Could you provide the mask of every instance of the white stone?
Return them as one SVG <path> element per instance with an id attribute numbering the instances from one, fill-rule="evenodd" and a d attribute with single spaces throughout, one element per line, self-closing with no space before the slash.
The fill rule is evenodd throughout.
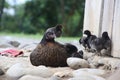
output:
<path id="1" fill-rule="evenodd" d="M 29 75 L 26 75 L 21 78 L 18 80 L 48 80 L 46 79 L 41 77 Z"/>
<path id="2" fill-rule="evenodd" d="M 97 71 L 95 70 L 96 71 L 92 70 L 94 71 L 90 70 L 85 69 L 87 70 L 83 69 L 84 70 L 80 69 L 82 70 L 79 69 L 74 71 L 73 72 L 73 78 L 68 79 L 71 80 L 105 80 L 105 79 L 99 76 L 96 75 L 101 75 L 102 70 L 100 73 L 95 72 Z"/>
<path id="3" fill-rule="evenodd" d="M 23 76 L 24 75 L 25 75 L 24 69 L 23 66 L 25 66 L 20 63 L 18 63 L 14 65 L 7 70 L 6 75 L 9 80 L 16 80 Z"/>
<path id="4" fill-rule="evenodd" d="M 24 63 L 24 65 L 26 65 L 31 64 L 29 58 L 27 57 L 18 57 L 14 58 L 12 57 L 0 56 L 0 65 L 3 70 L 8 70 L 9 68 L 17 63 Z"/>
<path id="5" fill-rule="evenodd" d="M 62 80 L 62 78 L 58 77 L 60 76 L 54 75 L 49 79 L 52 80 Z"/>
<path id="6" fill-rule="evenodd" d="M 98 76 L 92 75 L 81 75 L 81 76 L 68 79 L 69 80 L 106 80 L 103 78 Z"/>
<path id="7" fill-rule="evenodd" d="M 120 68 L 120 59 L 114 58 L 110 58 L 104 57 L 106 58 L 102 58 L 98 60 L 98 64 L 103 64 L 111 70 L 113 70 L 119 68 Z"/>
<path id="8" fill-rule="evenodd" d="M 25 64 L 21 63 L 18 63 L 14 65 L 7 70 L 6 74 L 8 78 L 8 79 L 12 80 L 16 80 L 23 76 L 24 75 L 30 75 L 43 77 L 47 78 L 45 77 L 51 77 L 53 74 L 53 72 L 44 66 L 34 67 L 36 66 L 29 66 Z"/>
<path id="9" fill-rule="evenodd" d="M 89 73 L 90 74 L 91 74 L 95 75 L 100 76 L 104 75 L 106 72 L 105 70 L 99 69 L 93 69 L 85 68 L 83 69 L 79 69 L 74 71 L 74 73 L 79 73 L 80 71 L 84 71 Z"/>
<path id="10" fill-rule="evenodd" d="M 90 67 L 89 66 L 88 62 L 86 60 L 78 58 L 76 58 L 70 57 L 72 58 L 68 58 L 67 61 L 68 66 L 72 68 L 73 69 L 86 68 Z"/>
<path id="11" fill-rule="evenodd" d="M 25 69 L 25 74 L 38 76 L 46 78 L 46 77 L 50 77 L 54 74 L 53 73 L 51 70 L 44 66 L 40 66 L 36 67 L 30 68 Z"/>
<path id="12" fill-rule="evenodd" d="M 82 77 L 76 77 L 68 79 L 69 80 L 95 80 L 95 79 L 89 76 L 84 76 Z"/>
<path id="13" fill-rule="evenodd" d="M 108 80 L 120 80 L 120 69 L 118 69 L 110 75 L 111 76 L 106 79 Z"/>
<path id="14" fill-rule="evenodd" d="M 53 75 L 51 80 L 59 80 L 60 78 L 60 80 L 65 78 L 72 77 L 73 77 L 72 72 L 71 70 L 65 70 L 63 71 L 59 71 L 57 72 Z"/>
<path id="15" fill-rule="evenodd" d="M 115 69 L 120 68 L 120 59 L 111 57 L 104 57 L 98 56 L 94 56 L 87 59 L 87 60 L 90 64 L 91 67 L 95 67 L 99 68 L 100 67 L 104 69 L 110 70 L 114 70 Z M 100 65 L 102 66 L 99 66 Z"/>

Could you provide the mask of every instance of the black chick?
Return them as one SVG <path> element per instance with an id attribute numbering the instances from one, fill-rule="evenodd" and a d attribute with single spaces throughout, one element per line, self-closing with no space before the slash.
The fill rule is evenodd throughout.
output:
<path id="1" fill-rule="evenodd" d="M 71 54 L 77 52 L 78 50 L 76 46 L 69 43 L 67 43 L 64 45 L 68 53 Z"/>
<path id="2" fill-rule="evenodd" d="M 84 59 L 83 58 L 83 51 L 81 49 L 80 51 L 72 54 L 72 57 L 76 57 Z"/>
<path id="3" fill-rule="evenodd" d="M 111 41 L 110 37 L 109 37 L 107 32 L 103 32 L 102 37 L 104 42 L 103 43 L 103 49 L 101 50 L 101 54 L 104 56 L 111 56 L 110 51 L 111 53 L 111 43 L 112 45 Z"/>
<path id="4" fill-rule="evenodd" d="M 58 24 L 54 27 L 49 28 L 46 30 L 46 34 L 48 32 L 52 32 L 57 36 L 55 37 L 60 37 L 62 33 L 62 25 L 60 24 Z"/>
<path id="5" fill-rule="evenodd" d="M 56 36 L 57 37 L 60 37 L 62 32 L 61 31 L 62 27 L 61 29 L 62 26 L 61 25 L 57 25 L 57 26 L 47 29 L 41 41 L 33 51 L 30 55 L 30 60 L 32 64 L 32 65 L 37 66 L 42 65 L 54 67 L 60 67 L 58 66 L 62 67 L 67 66 L 66 59 L 72 55 L 70 53 L 69 55 L 65 47 L 65 46 L 55 41 Z"/>
<path id="6" fill-rule="evenodd" d="M 91 43 L 94 39 L 98 38 L 94 35 L 93 36 L 89 30 L 85 30 L 84 32 L 85 36 L 86 34 L 87 36 L 85 40 L 88 50 L 89 51 L 91 51 Z"/>
<path id="7" fill-rule="evenodd" d="M 78 52 L 78 50 L 76 46 L 69 43 L 68 43 L 64 45 L 66 46 L 65 47 L 67 51 L 67 53 L 68 53 L 72 56 L 70 57 L 74 57 L 83 58 L 83 51 L 82 50 Z"/>
<path id="8" fill-rule="evenodd" d="M 87 37 L 84 36 L 80 38 L 79 42 L 85 49 L 86 51 L 87 47 Z"/>
<path id="9" fill-rule="evenodd" d="M 110 52 L 111 50 L 111 39 L 109 37 L 107 32 L 103 32 L 102 35 L 102 37 L 98 38 L 97 38 L 94 40 L 93 41 L 91 45 L 92 49 L 94 49 L 97 53 L 98 55 L 105 56 L 111 56 Z"/>

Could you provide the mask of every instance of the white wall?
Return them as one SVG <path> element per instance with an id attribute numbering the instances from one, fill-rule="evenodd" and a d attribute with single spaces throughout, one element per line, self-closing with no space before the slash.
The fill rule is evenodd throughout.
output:
<path id="1" fill-rule="evenodd" d="M 84 30 L 88 29 L 89 30 L 94 34 L 98 36 L 101 36 L 102 32 L 107 31 L 109 35 L 112 40 L 112 55 L 115 57 L 120 57 L 120 46 L 119 48 L 120 44 L 120 0 L 86 0 L 85 6 L 84 23 Z"/>

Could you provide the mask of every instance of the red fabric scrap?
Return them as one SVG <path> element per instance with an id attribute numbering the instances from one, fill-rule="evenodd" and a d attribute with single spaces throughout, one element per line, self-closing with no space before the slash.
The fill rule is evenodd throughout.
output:
<path id="1" fill-rule="evenodd" d="M 0 52 L 1 55 L 4 55 L 9 56 L 9 55 L 14 57 L 18 57 L 16 56 L 23 54 L 23 51 L 18 50 L 14 49 L 10 49 Z"/>

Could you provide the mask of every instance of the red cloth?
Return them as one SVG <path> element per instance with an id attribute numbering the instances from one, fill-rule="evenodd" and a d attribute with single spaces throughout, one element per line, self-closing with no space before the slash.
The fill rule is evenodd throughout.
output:
<path id="1" fill-rule="evenodd" d="M 1 55 L 4 55 L 9 56 L 9 55 L 14 57 L 18 57 L 16 56 L 23 54 L 23 51 L 21 51 L 14 49 L 10 49 L 0 52 Z"/>

